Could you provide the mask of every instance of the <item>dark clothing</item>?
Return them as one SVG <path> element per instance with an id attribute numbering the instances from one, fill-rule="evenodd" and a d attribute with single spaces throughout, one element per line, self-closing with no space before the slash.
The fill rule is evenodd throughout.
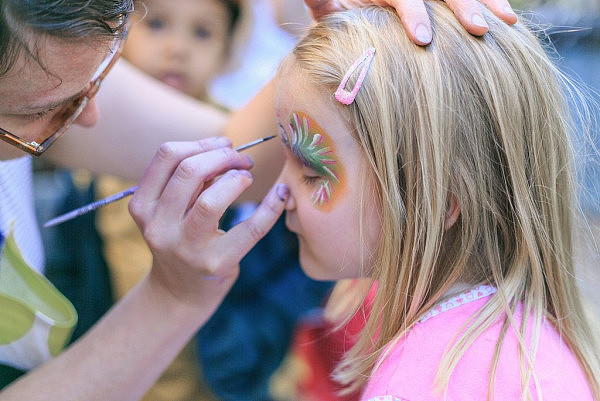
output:
<path id="1" fill-rule="evenodd" d="M 217 395 L 225 401 L 242 400 L 269 400 L 269 380 L 272 374 L 279 366 L 289 349 L 294 328 L 299 317 L 321 304 L 332 283 L 315 281 L 308 278 L 301 269 L 298 260 L 298 245 L 296 236 L 285 227 L 284 217 L 281 217 L 270 232 L 259 242 L 241 262 L 240 276 L 216 313 L 200 331 L 199 342 L 199 353 L 205 378 Z M 222 225 L 224 229 L 230 228 L 232 216 L 231 212 L 224 217 Z"/>

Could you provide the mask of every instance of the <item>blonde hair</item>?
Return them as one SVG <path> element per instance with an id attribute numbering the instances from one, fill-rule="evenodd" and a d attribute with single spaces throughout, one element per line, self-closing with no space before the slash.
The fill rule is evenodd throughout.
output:
<path id="1" fill-rule="evenodd" d="M 531 399 L 530 382 L 537 384 L 532 366 L 543 319 L 551 321 L 581 363 L 596 397 L 600 397 L 600 353 L 595 334 L 586 320 L 576 282 L 572 257 L 573 194 L 572 159 L 568 135 L 573 129 L 561 83 L 567 82 L 548 58 L 538 39 L 523 25 L 508 26 L 484 10 L 490 31 L 479 39 L 468 35 L 443 2 L 427 1 L 435 38 L 428 47 L 416 47 L 407 37 L 394 10 L 370 7 L 331 15 L 310 29 L 285 65 L 300 70 L 315 87 L 331 98 L 362 148 L 374 179 L 375 195 L 381 207 L 383 226 L 376 267 L 369 275 L 379 283 L 371 314 L 357 343 L 334 372 L 337 379 L 351 389 L 365 382 L 387 344 L 406 332 L 455 285 L 489 283 L 499 290 L 473 319 L 443 358 L 437 374 L 438 391 L 446 388 L 453 370 L 473 339 L 499 319 L 505 321 L 496 347 L 487 396 L 492 399 L 497 361 L 504 337 L 510 326 L 518 327 L 524 399 Z M 333 93 L 350 65 L 371 45 L 377 52 L 366 78 L 353 104 L 344 107 L 333 99 Z M 453 197 L 460 207 L 460 218 L 449 230 L 444 229 L 447 207 Z M 519 305 L 523 307 L 522 320 L 516 323 L 515 314 Z M 529 338 L 525 334 L 529 322 L 533 328 Z M 356 74 L 346 86 L 352 88 Z M 542 390 L 536 385 L 538 398 Z"/>

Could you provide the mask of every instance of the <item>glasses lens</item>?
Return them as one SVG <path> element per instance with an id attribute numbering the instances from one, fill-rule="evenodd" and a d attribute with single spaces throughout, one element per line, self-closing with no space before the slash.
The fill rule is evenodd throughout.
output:
<path id="1" fill-rule="evenodd" d="M 17 116 L 3 121 L 3 129 L 9 132 L 25 142 L 41 144 L 64 126 L 65 122 L 69 121 L 78 110 L 84 99 L 83 96 L 75 100 L 56 110 L 53 110 L 43 114 L 28 116 Z"/>

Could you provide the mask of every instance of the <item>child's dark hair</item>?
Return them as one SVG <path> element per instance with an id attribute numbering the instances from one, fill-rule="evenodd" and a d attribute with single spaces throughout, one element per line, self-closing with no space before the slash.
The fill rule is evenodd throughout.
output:
<path id="1" fill-rule="evenodd" d="M 228 35 L 232 35 L 234 32 L 240 19 L 241 11 L 241 6 L 239 0 L 219 0 L 225 7 L 228 12 L 229 17 Z"/>

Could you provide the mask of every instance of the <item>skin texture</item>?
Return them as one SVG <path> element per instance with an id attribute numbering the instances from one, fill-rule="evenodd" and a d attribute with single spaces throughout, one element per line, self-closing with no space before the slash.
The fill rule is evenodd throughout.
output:
<path id="1" fill-rule="evenodd" d="M 158 0 L 144 0 L 147 12 L 142 7 L 136 12 L 137 16 L 131 29 L 122 56 L 146 73 L 168 85 L 193 97 L 203 100 L 207 99 L 206 88 L 211 78 L 222 70 L 226 61 L 231 38 L 228 31 L 230 18 L 224 5 L 219 0 L 177 0 L 166 2 Z"/>
<path id="2" fill-rule="evenodd" d="M 335 157 L 339 165 L 338 172 L 341 184 L 335 188 L 335 195 L 322 205 L 315 204 L 314 195 L 323 180 L 331 180 L 331 175 L 323 170 L 309 167 L 291 146 L 282 141 L 286 157 L 285 163 L 279 180 L 290 188 L 290 197 L 286 206 L 286 226 L 298 235 L 300 250 L 300 262 L 303 269 L 311 278 L 330 280 L 365 276 L 373 262 L 371 256 L 376 249 L 379 226 L 378 207 L 371 193 L 369 173 L 360 147 L 349 133 L 349 129 L 341 118 L 333 102 L 305 81 L 298 72 L 286 72 L 280 79 L 276 107 L 280 125 L 285 128 L 287 138 L 293 136 L 288 123 L 296 115 L 304 115 L 322 129 L 324 141 L 335 150 Z M 358 230 L 362 210 L 365 230 L 362 238 Z M 366 174 L 365 185 L 361 185 L 362 174 Z M 360 197 L 367 194 L 362 202 Z"/>

